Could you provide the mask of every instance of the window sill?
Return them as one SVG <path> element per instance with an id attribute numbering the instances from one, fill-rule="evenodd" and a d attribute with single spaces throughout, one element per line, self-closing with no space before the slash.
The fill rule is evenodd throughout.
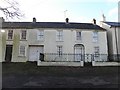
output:
<path id="1" fill-rule="evenodd" d="M 26 58 L 26 56 L 20 55 L 17 57 L 22 57 Z"/>
<path id="2" fill-rule="evenodd" d="M 28 40 L 20 39 L 20 41 L 26 41 Z"/>
<path id="3" fill-rule="evenodd" d="M 99 42 L 92 42 L 97 44 Z"/>
<path id="4" fill-rule="evenodd" d="M 38 40 L 36 41 L 43 42 L 44 42 L 44 40 Z"/>
<path id="5" fill-rule="evenodd" d="M 81 40 L 77 40 L 74 42 L 80 43 L 83 41 Z"/>
<path id="6" fill-rule="evenodd" d="M 7 39 L 7 41 L 13 41 L 13 39 Z"/>
<path id="7" fill-rule="evenodd" d="M 55 41 L 58 42 L 65 42 L 63 41 Z"/>

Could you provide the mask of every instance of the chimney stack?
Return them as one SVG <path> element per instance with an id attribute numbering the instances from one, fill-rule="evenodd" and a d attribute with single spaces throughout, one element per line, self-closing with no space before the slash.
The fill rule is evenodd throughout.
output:
<path id="1" fill-rule="evenodd" d="M 0 17 L 0 23 L 1 23 L 5 21 L 3 17 Z"/>
<path id="2" fill-rule="evenodd" d="M 69 21 L 69 18 L 66 18 L 66 22 L 68 25 Z"/>
<path id="3" fill-rule="evenodd" d="M 5 21 L 3 17 L 0 17 L 0 30 L 2 27 L 2 23 Z"/>
<path id="4" fill-rule="evenodd" d="M 36 22 L 36 18 L 34 16 L 33 21 L 35 24 Z"/>
<path id="5" fill-rule="evenodd" d="M 96 24 L 96 19 L 93 19 L 93 24 Z"/>

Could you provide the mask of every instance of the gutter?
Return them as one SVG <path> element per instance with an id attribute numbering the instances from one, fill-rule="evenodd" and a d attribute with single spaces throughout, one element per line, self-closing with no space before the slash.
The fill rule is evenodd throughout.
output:
<path id="1" fill-rule="evenodd" d="M 119 61 L 118 49 L 118 41 L 117 36 L 116 25 L 115 28 L 115 32 L 116 44 L 116 48 L 117 54 L 117 58 Z"/>

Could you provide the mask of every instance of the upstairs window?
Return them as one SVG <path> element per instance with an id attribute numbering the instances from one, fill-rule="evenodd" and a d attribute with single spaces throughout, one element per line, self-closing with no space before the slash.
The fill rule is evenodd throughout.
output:
<path id="1" fill-rule="evenodd" d="M 8 40 L 12 40 L 13 38 L 13 30 L 8 30 Z"/>
<path id="2" fill-rule="evenodd" d="M 25 30 L 21 30 L 21 40 L 26 40 L 27 39 L 26 35 L 27 37 L 27 31 Z"/>
<path id="3" fill-rule="evenodd" d="M 98 32 L 95 32 L 94 30 L 93 35 L 93 42 L 98 42 Z"/>
<path id="4" fill-rule="evenodd" d="M 78 32 L 77 30 L 76 35 L 76 40 L 81 40 L 81 32 Z"/>
<path id="5" fill-rule="evenodd" d="M 59 41 L 63 41 L 63 31 L 57 31 L 56 36 L 56 40 Z"/>
<path id="6" fill-rule="evenodd" d="M 37 40 L 43 41 L 44 39 L 44 31 L 42 30 L 38 30 L 37 35 Z"/>

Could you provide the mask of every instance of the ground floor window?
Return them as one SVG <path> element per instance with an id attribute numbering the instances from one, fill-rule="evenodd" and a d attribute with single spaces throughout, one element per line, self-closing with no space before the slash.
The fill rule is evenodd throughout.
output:
<path id="1" fill-rule="evenodd" d="M 63 47 L 61 46 L 57 46 L 57 54 L 60 56 L 58 57 L 62 56 L 63 50 L 62 51 Z"/>
<path id="2" fill-rule="evenodd" d="M 99 51 L 99 46 L 95 46 L 97 47 L 94 47 L 94 55 L 95 57 L 99 57 L 99 56 L 100 52 L 99 54 L 100 49 Z"/>
<path id="3" fill-rule="evenodd" d="M 19 48 L 19 55 L 21 56 L 25 56 L 25 55 L 26 51 L 25 53 L 26 49 L 25 51 L 26 47 L 24 45 L 20 45 Z"/>

